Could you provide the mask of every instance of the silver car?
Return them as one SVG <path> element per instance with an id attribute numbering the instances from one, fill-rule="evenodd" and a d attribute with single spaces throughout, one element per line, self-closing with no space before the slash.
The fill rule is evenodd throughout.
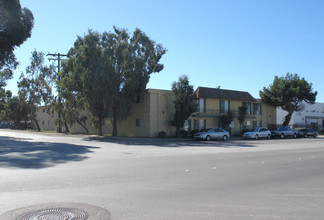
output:
<path id="1" fill-rule="evenodd" d="M 206 130 L 208 131 L 200 132 L 197 133 L 193 136 L 198 140 L 205 140 L 209 141 L 213 139 L 223 140 L 226 141 L 230 136 L 229 132 L 228 132 L 221 128 L 214 128 L 210 129 Z"/>
<path id="2" fill-rule="evenodd" d="M 262 127 L 258 127 L 256 128 L 252 131 L 247 132 L 243 134 L 243 138 L 246 139 L 253 139 L 266 138 L 270 139 L 271 137 L 271 131 L 269 129 Z"/>

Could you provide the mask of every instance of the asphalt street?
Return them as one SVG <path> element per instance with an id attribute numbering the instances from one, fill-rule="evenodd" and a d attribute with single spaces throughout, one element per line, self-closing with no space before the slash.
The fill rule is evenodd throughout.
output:
<path id="1" fill-rule="evenodd" d="M 153 139 L 118 138 L 89 136 L 73 136 L 20 131 L 0 130 L 0 214 L 20 208 L 46 203 L 82 203 L 100 207 L 109 211 L 113 220 L 157 220 L 225 219 L 324 219 L 324 137 L 300 139 L 249 140 L 203 141 L 167 139 L 163 140 Z"/>

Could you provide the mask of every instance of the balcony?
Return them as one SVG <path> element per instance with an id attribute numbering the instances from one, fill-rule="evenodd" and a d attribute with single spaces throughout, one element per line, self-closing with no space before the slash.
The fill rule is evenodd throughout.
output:
<path id="1" fill-rule="evenodd" d="M 198 107 L 194 113 L 193 112 L 192 116 L 197 117 L 221 117 L 221 116 L 226 114 L 227 112 L 222 111 L 219 109 L 205 109 L 205 110 Z M 254 118 L 258 115 L 262 115 L 258 112 L 255 112 L 255 114 L 252 112 L 246 114 L 246 118 Z M 234 118 L 237 118 L 239 115 L 239 111 L 237 110 L 230 110 L 232 113 Z"/>

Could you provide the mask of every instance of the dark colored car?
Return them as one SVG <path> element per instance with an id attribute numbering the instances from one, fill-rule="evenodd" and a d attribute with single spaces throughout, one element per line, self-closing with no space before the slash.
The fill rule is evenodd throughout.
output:
<path id="1" fill-rule="evenodd" d="M 293 130 L 288 126 L 279 126 L 276 131 L 271 131 L 272 137 L 279 137 L 283 139 L 283 138 L 290 137 L 296 138 L 298 134 L 298 131 L 297 130 Z"/>
<path id="2" fill-rule="evenodd" d="M 318 132 L 310 128 L 303 128 L 305 129 L 300 129 L 298 132 L 298 136 L 301 137 L 308 138 L 306 137 L 313 136 L 315 139 L 318 135 Z"/>

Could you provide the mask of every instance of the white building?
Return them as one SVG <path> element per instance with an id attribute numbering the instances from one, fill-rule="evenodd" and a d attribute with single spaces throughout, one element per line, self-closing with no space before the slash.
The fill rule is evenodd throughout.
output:
<path id="1" fill-rule="evenodd" d="M 310 104 L 304 103 L 305 107 L 301 112 L 294 112 L 290 121 L 289 125 L 293 125 L 295 127 L 309 127 L 311 126 L 319 129 L 320 130 L 324 130 L 324 103 L 320 103 Z M 284 120 L 284 119 L 288 112 L 278 107 L 277 110 L 277 124 L 282 124 Z"/>

